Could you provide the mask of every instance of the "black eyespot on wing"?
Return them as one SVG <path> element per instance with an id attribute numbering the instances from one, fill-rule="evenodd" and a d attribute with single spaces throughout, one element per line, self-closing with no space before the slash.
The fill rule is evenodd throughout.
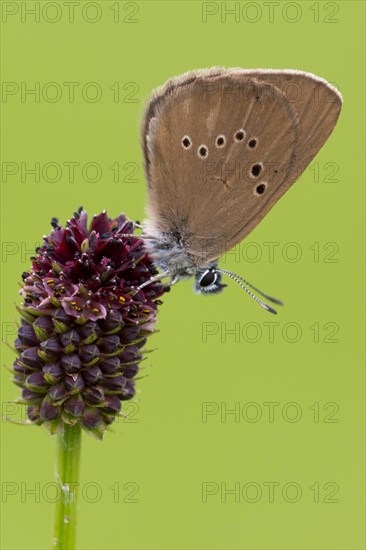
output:
<path id="1" fill-rule="evenodd" d="M 223 147 L 225 144 L 226 139 L 224 135 L 219 135 L 216 140 L 216 146 L 219 147 Z"/>
<path id="2" fill-rule="evenodd" d="M 262 165 L 258 163 L 257 163 L 253 165 L 251 169 L 251 173 L 253 177 L 258 177 L 262 171 Z"/>
<path id="3" fill-rule="evenodd" d="M 266 184 L 265 183 L 261 183 L 256 187 L 255 192 L 257 195 L 261 195 L 265 192 L 266 188 Z"/>
<path id="4" fill-rule="evenodd" d="M 241 129 L 236 132 L 234 137 L 235 139 L 235 141 L 239 142 L 243 141 L 245 137 L 245 133 L 243 129 Z"/>
<path id="5" fill-rule="evenodd" d="M 255 148 L 257 144 L 257 140 L 256 138 L 252 138 L 248 143 L 248 147 L 251 148 Z"/>
<path id="6" fill-rule="evenodd" d="M 183 147 L 187 149 L 191 147 L 192 143 L 190 138 L 188 137 L 190 136 L 184 136 L 182 140 L 182 143 Z"/>
<path id="7" fill-rule="evenodd" d="M 207 157 L 208 153 L 208 149 L 205 145 L 201 145 L 198 149 L 198 155 L 202 158 L 203 158 Z"/>

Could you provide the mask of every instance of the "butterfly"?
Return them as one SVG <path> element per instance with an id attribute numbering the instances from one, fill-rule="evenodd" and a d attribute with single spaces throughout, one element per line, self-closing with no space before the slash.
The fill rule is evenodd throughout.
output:
<path id="1" fill-rule="evenodd" d="M 341 110 L 342 96 L 334 87 L 323 79 L 306 72 L 291 70 L 249 70 L 214 67 L 210 69 L 194 70 L 173 78 L 154 91 L 147 105 L 142 122 L 141 137 L 148 191 L 147 218 L 142 225 L 145 244 L 155 264 L 162 272 L 151 279 L 155 281 L 169 276 L 171 285 L 184 278 L 194 277 L 194 290 L 199 293 L 210 294 L 221 292 L 224 287 L 221 276 L 226 275 L 235 281 L 263 307 L 272 313 L 277 313 L 274 309 L 255 295 L 252 290 L 268 300 L 278 304 L 282 302 L 262 292 L 240 276 L 217 266 L 219 257 L 246 237 L 303 172 L 332 132 Z"/>

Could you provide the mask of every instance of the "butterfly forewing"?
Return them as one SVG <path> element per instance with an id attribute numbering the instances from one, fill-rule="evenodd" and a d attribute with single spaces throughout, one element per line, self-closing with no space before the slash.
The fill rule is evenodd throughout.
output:
<path id="1" fill-rule="evenodd" d="M 308 77 L 305 73 L 229 70 L 214 69 L 189 73 L 180 79 L 175 79 L 156 92 L 147 109 L 143 127 L 143 138 L 146 170 L 149 188 L 148 209 L 150 224 L 160 232 L 171 231 L 178 236 L 185 249 L 195 260 L 198 265 L 204 265 L 233 247 L 249 233 L 303 171 L 327 138 L 335 123 L 339 112 L 339 101 L 329 101 L 337 95 L 322 82 Z M 294 102 L 293 90 L 294 82 L 301 92 Z M 316 114 L 307 112 L 316 108 Z"/>

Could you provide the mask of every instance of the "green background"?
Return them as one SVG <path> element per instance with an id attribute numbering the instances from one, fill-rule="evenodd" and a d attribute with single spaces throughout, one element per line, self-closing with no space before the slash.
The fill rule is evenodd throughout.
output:
<path id="1" fill-rule="evenodd" d="M 364 2 L 276 2 L 272 19 L 268 2 L 239 2 L 240 16 L 225 15 L 221 3 L 211 2 L 209 9 L 217 12 L 202 22 L 202 2 L 99 2 L 83 11 L 76 5 L 73 23 L 63 2 L 39 2 L 45 10 L 38 23 L 21 11 L 21 2 L 2 2 L 2 9 L 19 11 L 2 22 L 2 81 L 41 87 L 40 102 L 16 92 L 2 101 L 3 162 L 12 162 L 19 172 L 1 180 L 2 282 L 2 340 L 12 343 L 20 275 L 29 265 L 30 252 L 48 230 L 50 217 L 57 216 L 63 224 L 81 204 L 91 215 L 105 208 L 112 217 L 123 211 L 133 219 L 143 219 L 146 193 L 141 161 L 138 122 L 150 91 L 168 78 L 191 69 L 219 65 L 252 68 L 293 68 L 313 72 L 336 84 L 344 95 L 344 108 L 334 133 L 300 180 L 241 245 L 237 256 L 229 253 L 222 264 L 287 302 L 276 318 L 263 311 L 233 283 L 220 296 L 204 297 L 192 294 L 190 281 L 178 284 L 165 298 L 159 314 L 159 332 L 149 343 L 158 349 L 145 360 L 147 377 L 140 381 L 136 404 L 126 408 L 130 419 L 117 423 L 102 443 L 83 436 L 78 548 L 97 549 L 364 549 L 364 467 L 363 272 L 364 60 Z M 4 549 L 49 549 L 52 535 L 55 439 L 42 428 L 13 425 L 2 420 L 2 545 Z M 35 163 L 59 163 L 61 174 L 50 171 L 37 182 L 32 176 L 21 177 L 21 162 L 29 168 Z M 2 369 L 3 414 L 14 415 L 8 402 L 19 395 L 6 370 Z M 44 100 L 42 91 L 51 98 L 50 82 L 56 82 L 62 93 L 57 102 Z M 82 166 L 96 162 L 103 173 L 95 183 L 93 169 L 83 175 Z M 65 82 L 78 82 L 74 102 L 69 102 Z M 2 364 L 11 365 L 15 354 L 3 344 Z M 89 83 L 96 82 L 103 93 L 99 101 L 90 101 L 93 90 Z M 64 163 L 78 162 L 73 183 Z M 206 482 L 213 493 L 203 503 L 202 488 Z M 111 166 L 119 162 L 120 174 L 115 182 Z M 276 242 L 273 262 L 268 254 L 269 242 Z M 212 414 L 203 420 L 202 412 L 209 402 Z M 224 413 L 236 406 L 241 418 Z M 273 499 L 269 494 L 269 482 L 276 483 Z M 274 417 L 269 416 L 269 402 L 274 403 Z M 241 493 L 224 495 L 236 486 Z M 295 248 L 302 255 L 293 262 Z M 240 333 L 224 335 L 231 328 Z M 204 338 L 205 329 L 215 333 Z"/>

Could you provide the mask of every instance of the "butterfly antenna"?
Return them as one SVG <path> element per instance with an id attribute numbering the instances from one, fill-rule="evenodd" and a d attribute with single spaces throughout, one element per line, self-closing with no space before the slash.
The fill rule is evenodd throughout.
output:
<path id="1" fill-rule="evenodd" d="M 284 302 L 274 297 L 268 295 L 264 293 L 264 292 L 257 288 L 248 281 L 243 278 L 242 276 L 238 275 L 236 275 L 241 281 L 255 291 L 268 300 L 278 305 L 284 306 Z"/>
<path id="2" fill-rule="evenodd" d="M 277 311 L 267 304 L 261 300 L 242 283 L 245 282 L 249 286 L 271 301 L 278 304 L 283 304 L 278 300 L 266 295 L 246 281 L 239 276 L 229 271 L 218 269 L 215 270 L 228 276 L 232 279 L 246 292 L 262 307 L 268 311 L 273 314 L 277 314 Z"/>

